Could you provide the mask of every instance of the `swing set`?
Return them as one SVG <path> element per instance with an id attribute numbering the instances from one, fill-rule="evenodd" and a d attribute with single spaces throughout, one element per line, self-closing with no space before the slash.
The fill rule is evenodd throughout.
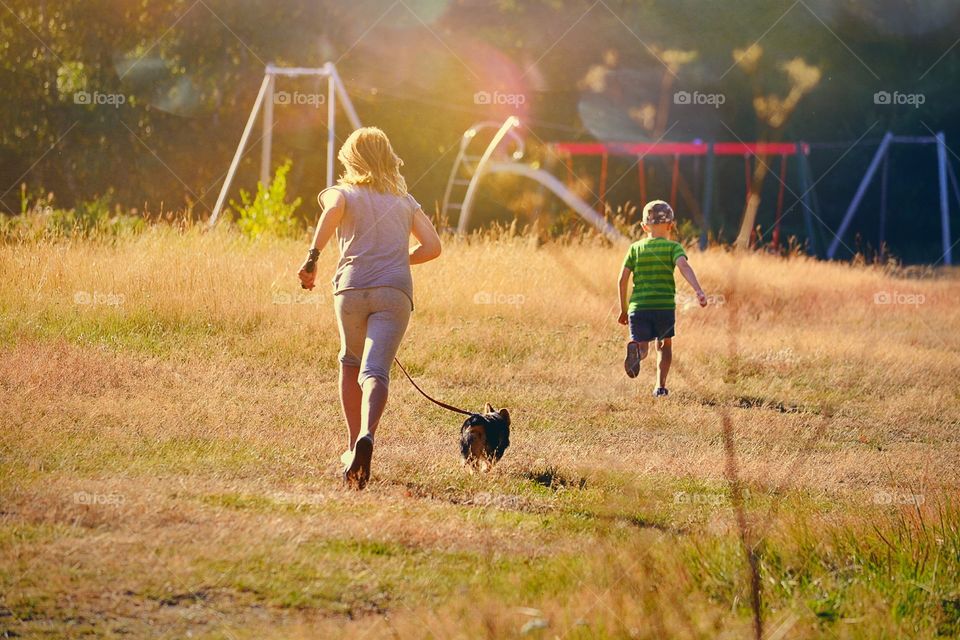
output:
<path id="1" fill-rule="evenodd" d="M 550 144 L 551 150 L 565 162 L 568 186 L 572 186 L 576 180 L 573 164 L 574 157 L 600 157 L 599 183 L 594 205 L 602 214 L 606 205 L 609 163 L 610 156 L 635 158 L 641 202 L 648 202 L 648 169 L 646 160 L 650 158 L 663 158 L 668 161 L 671 173 L 670 188 L 670 202 L 676 204 L 678 195 L 683 195 L 696 216 L 702 221 L 701 248 L 706 246 L 711 225 L 711 217 L 715 192 L 715 162 L 717 157 L 739 156 L 743 158 L 745 185 L 745 203 L 749 197 L 755 158 L 779 158 L 779 168 L 773 175 L 779 184 L 771 243 L 776 251 L 780 247 L 788 164 L 788 157 L 797 157 L 800 182 L 800 192 L 806 229 L 810 240 L 808 250 L 816 255 L 813 219 L 816 209 L 816 203 L 812 193 L 809 162 L 810 145 L 804 142 L 790 143 L 701 142 L 696 141 L 691 143 L 669 142 L 648 143 L 555 142 Z M 699 175 L 701 161 L 705 165 L 701 201 L 699 205 L 680 171 L 680 157 L 692 157 L 695 164 L 695 173 Z M 755 230 L 751 234 L 751 245 L 756 241 Z"/>

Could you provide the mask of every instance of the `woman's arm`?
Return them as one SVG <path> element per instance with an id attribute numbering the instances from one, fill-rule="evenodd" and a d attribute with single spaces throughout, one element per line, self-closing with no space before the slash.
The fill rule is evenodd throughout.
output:
<path id="1" fill-rule="evenodd" d="M 337 189 L 329 189 L 322 194 L 321 199 L 323 210 L 318 221 L 311 246 L 311 250 L 306 260 L 298 273 L 303 288 L 310 290 L 314 288 L 316 276 L 316 260 L 320 252 L 327 244 L 342 220 L 344 211 L 344 197 Z"/>
<path id="2" fill-rule="evenodd" d="M 414 216 L 411 232 L 419 243 L 410 250 L 410 265 L 420 264 L 435 259 L 440 256 L 442 250 L 440 238 L 434 226 L 422 209 L 418 209 Z"/>
<path id="3" fill-rule="evenodd" d="M 322 194 L 321 199 L 323 210 L 317 224 L 311 248 L 322 250 L 333 235 L 342 220 L 344 209 L 345 197 L 336 189 L 329 189 Z"/>

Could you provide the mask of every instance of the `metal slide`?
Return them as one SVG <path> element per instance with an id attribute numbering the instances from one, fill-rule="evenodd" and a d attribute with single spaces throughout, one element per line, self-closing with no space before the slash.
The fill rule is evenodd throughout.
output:
<path id="1" fill-rule="evenodd" d="M 619 243 L 628 241 L 618 230 L 550 173 L 519 162 L 491 162 L 491 158 L 503 140 L 509 136 L 515 136 L 514 128 L 521 126 L 518 118 L 510 116 L 502 125 L 482 155 L 477 158 L 476 164 L 467 183 L 467 188 L 462 203 L 457 203 L 460 213 L 458 223 L 458 233 L 463 234 L 467 231 L 473 203 L 480 180 L 488 173 L 508 173 L 526 177 L 539 183 L 551 191 L 580 216 L 604 234 L 611 241 Z M 444 213 L 450 208 L 449 195 L 466 147 L 476 133 L 476 128 L 471 127 L 464 136 L 464 141 L 448 185 L 444 200 Z M 516 152 L 512 157 L 519 159 Z"/>
<path id="2" fill-rule="evenodd" d="M 538 182 L 552 192 L 583 218 L 604 234 L 607 238 L 616 243 L 629 241 L 619 231 L 585 202 L 568 189 L 562 182 L 548 172 L 520 163 L 505 162 L 503 163 L 492 163 L 486 167 L 485 173 L 508 173 L 526 177 Z"/>

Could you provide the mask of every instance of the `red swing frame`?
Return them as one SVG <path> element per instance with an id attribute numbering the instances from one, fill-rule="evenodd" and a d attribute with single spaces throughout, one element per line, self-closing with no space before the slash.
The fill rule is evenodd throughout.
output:
<path id="1" fill-rule="evenodd" d="M 551 150 L 565 160 L 568 187 L 575 183 L 573 163 L 574 156 L 599 156 L 601 161 L 599 186 L 596 205 L 600 213 L 605 212 L 609 155 L 637 157 L 639 187 L 641 200 L 647 203 L 647 187 L 645 157 L 650 156 L 673 157 L 670 192 L 671 204 L 676 202 L 680 177 L 680 156 L 704 157 L 710 153 L 710 144 L 703 142 L 680 143 L 674 142 L 649 143 L 645 142 L 550 142 Z M 751 158 L 762 156 L 780 156 L 780 164 L 777 176 L 779 184 L 773 233 L 771 239 L 774 249 L 779 251 L 785 194 L 788 157 L 798 154 L 798 145 L 794 143 L 744 142 L 720 142 L 712 144 L 712 153 L 717 156 L 740 156 L 744 157 L 745 191 L 745 205 L 749 196 L 752 177 Z M 809 154 L 809 145 L 801 144 L 799 152 Z M 755 230 L 751 231 L 751 246 L 756 242 Z"/>

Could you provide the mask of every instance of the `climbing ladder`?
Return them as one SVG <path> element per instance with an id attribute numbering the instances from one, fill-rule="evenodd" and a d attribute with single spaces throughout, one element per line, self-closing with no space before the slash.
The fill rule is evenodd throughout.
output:
<path id="1" fill-rule="evenodd" d="M 476 172 L 479 163 L 482 157 L 482 149 L 479 155 L 469 152 L 471 145 L 475 140 L 479 132 L 486 129 L 499 129 L 503 123 L 492 121 L 483 121 L 473 125 L 465 131 L 461 139 L 457 155 L 452 168 L 445 190 L 441 210 L 443 219 L 448 221 L 452 212 L 456 212 L 458 218 L 462 209 L 467 190 Z M 515 161 L 522 158 L 525 152 L 523 139 L 517 132 L 512 129 L 506 134 L 513 139 L 517 146 L 512 156 Z"/>

